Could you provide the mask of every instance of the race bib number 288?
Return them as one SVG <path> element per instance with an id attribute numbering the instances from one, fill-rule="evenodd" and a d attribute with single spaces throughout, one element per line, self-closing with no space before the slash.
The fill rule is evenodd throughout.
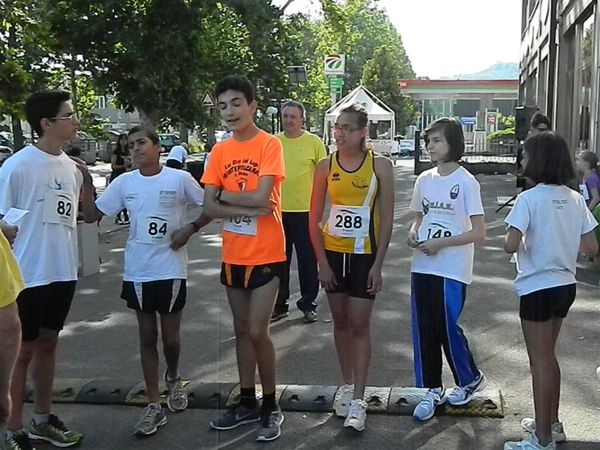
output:
<path id="1" fill-rule="evenodd" d="M 369 207 L 365 206 L 348 206 L 332 205 L 330 211 L 328 223 L 329 233 L 333 236 L 355 238 L 360 238 L 368 236 L 370 221 L 370 214 Z"/>

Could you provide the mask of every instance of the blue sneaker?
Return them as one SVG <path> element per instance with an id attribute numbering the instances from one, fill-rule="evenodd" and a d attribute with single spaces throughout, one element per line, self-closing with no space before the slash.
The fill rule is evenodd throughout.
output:
<path id="1" fill-rule="evenodd" d="M 413 412 L 413 416 L 416 420 L 423 421 L 431 419 L 434 415 L 437 406 L 444 403 L 446 399 L 444 386 L 437 388 L 430 388 L 426 393 L 423 399 L 415 408 Z"/>

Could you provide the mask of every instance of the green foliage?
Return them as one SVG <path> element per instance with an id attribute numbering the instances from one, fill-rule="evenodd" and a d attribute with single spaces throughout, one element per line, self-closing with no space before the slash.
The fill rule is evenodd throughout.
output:
<path id="1" fill-rule="evenodd" d="M 486 138 L 488 141 L 497 140 L 510 140 L 515 138 L 515 131 L 514 127 L 512 128 L 508 128 L 494 132 L 489 134 Z"/>
<path id="2" fill-rule="evenodd" d="M 499 115 L 498 122 L 499 126 L 499 130 L 512 129 L 516 128 L 515 127 L 515 120 L 516 120 L 514 115 L 505 116 L 501 115 Z"/>

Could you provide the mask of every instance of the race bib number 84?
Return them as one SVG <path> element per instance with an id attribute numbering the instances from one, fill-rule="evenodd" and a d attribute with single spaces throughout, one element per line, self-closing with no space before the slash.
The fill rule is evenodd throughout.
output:
<path id="1" fill-rule="evenodd" d="M 169 237 L 173 229 L 173 224 L 169 222 L 168 218 L 157 214 L 151 214 L 145 217 L 141 217 L 137 224 L 137 242 L 152 245 L 164 245 L 169 243 Z"/>

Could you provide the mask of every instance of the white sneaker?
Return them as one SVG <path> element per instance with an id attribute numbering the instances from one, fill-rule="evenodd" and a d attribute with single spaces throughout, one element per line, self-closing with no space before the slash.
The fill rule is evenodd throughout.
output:
<path id="1" fill-rule="evenodd" d="M 472 399 L 476 392 L 482 391 L 485 387 L 486 382 L 486 378 L 482 371 L 479 371 L 479 374 L 477 378 L 469 384 L 463 387 L 458 386 L 453 388 L 449 395 L 447 399 L 449 404 L 457 406 L 465 405 Z"/>
<path id="2" fill-rule="evenodd" d="M 557 443 L 566 441 L 566 434 L 564 431 L 563 425 L 560 421 L 555 423 L 553 423 L 551 428 L 553 440 Z M 520 422 L 523 429 L 531 434 L 535 434 L 536 426 L 535 419 L 531 418 L 525 418 Z"/>
<path id="3" fill-rule="evenodd" d="M 426 421 L 433 417 L 437 405 L 442 404 L 446 401 L 445 390 L 443 386 L 438 388 L 430 388 L 426 393 L 423 399 L 415 408 L 413 412 L 413 417 L 420 421 Z"/>
<path id="4" fill-rule="evenodd" d="M 344 422 L 343 426 L 347 428 L 347 427 L 351 427 L 358 431 L 362 431 L 365 429 L 365 425 L 367 408 L 367 404 L 364 400 L 360 399 L 353 399 L 350 405 L 349 412 Z"/>
<path id="5" fill-rule="evenodd" d="M 341 395 L 338 401 L 335 406 L 335 412 L 338 417 L 347 417 L 349 413 L 351 403 L 353 398 L 354 392 L 354 384 L 350 385 L 344 385 L 340 388 L 341 390 Z"/>
<path id="6" fill-rule="evenodd" d="M 521 441 L 515 442 L 506 442 L 504 446 L 504 450 L 556 450 L 556 444 L 553 440 L 545 446 L 542 446 L 539 442 L 538 437 L 534 434 L 529 434 L 527 438 Z"/>

